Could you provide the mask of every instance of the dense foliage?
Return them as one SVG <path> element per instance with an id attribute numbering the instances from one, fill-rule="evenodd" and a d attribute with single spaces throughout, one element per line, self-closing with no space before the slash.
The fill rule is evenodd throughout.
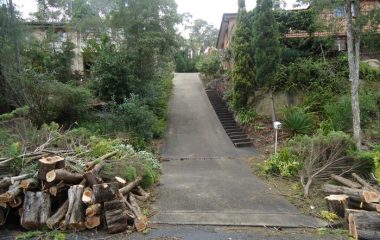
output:
<path id="1" fill-rule="evenodd" d="M 236 109 L 238 109 L 246 107 L 249 95 L 251 91 L 256 84 L 256 78 L 254 70 L 254 63 L 253 52 L 254 50 L 251 44 L 252 31 L 251 20 L 252 16 L 246 11 L 245 5 L 245 1 L 240 1 L 239 4 L 240 7 L 237 20 L 236 27 L 235 31 L 232 37 L 232 58 L 234 59 L 234 63 L 232 71 L 233 90 L 232 95 L 232 106 Z"/>
<path id="2" fill-rule="evenodd" d="M 108 2 L 93 0 L 75 0 L 69 5 L 68 1 L 48 0 L 37 1 L 38 8 L 33 19 L 43 23 L 44 34 L 36 38 L 31 33 L 36 25 L 27 26 L 8 2 L 2 4 L 0 14 L 0 40 L 2 48 L 0 50 L 0 84 L 2 91 L 0 95 L 0 113 L 7 112 L 19 107 L 26 106 L 30 109 L 28 116 L 37 126 L 54 121 L 70 126 L 75 123 L 104 135 L 111 135 L 124 131 L 135 145 L 143 149 L 151 139 L 162 135 L 166 126 L 167 104 L 172 86 L 171 82 L 173 67 L 174 53 L 178 46 L 175 26 L 181 20 L 176 11 L 175 0 L 142 1 L 132 0 L 125 5 L 125 1 L 113 0 Z M 73 72 L 72 60 L 75 54 L 73 40 L 76 34 L 81 34 L 81 40 L 85 45 L 83 57 L 90 68 L 86 77 Z M 99 110 L 99 101 L 104 107 Z M 96 109 L 89 109 L 94 104 Z"/>
<path id="3" fill-rule="evenodd" d="M 256 81 L 259 87 L 265 87 L 272 89 L 275 84 L 275 76 L 280 60 L 279 62 L 280 51 L 278 25 L 274 17 L 272 0 L 259 0 L 256 7 L 253 26 L 253 37 L 254 57 L 256 69 Z"/>

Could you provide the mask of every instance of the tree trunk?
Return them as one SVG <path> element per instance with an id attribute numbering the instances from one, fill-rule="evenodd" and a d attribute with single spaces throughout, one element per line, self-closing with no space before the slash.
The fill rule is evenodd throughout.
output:
<path id="1" fill-rule="evenodd" d="M 137 190 L 135 191 L 140 195 L 134 195 L 134 197 L 140 201 L 145 202 L 150 196 L 151 195 L 139 186 L 137 186 Z"/>
<path id="2" fill-rule="evenodd" d="M 87 171 L 89 172 L 85 172 L 83 176 L 87 181 L 89 186 L 91 187 L 96 184 L 99 184 L 103 182 L 101 178 L 97 174 L 92 171 Z"/>
<path id="3" fill-rule="evenodd" d="M 357 147 L 360 151 L 361 147 L 361 134 L 360 115 L 359 94 L 360 82 L 359 75 L 360 53 L 360 40 L 359 31 L 354 28 L 353 21 L 353 17 L 352 8 L 354 7 L 358 14 L 358 8 L 357 3 L 354 3 L 350 0 L 346 0 L 346 17 L 347 39 L 347 47 L 349 70 L 349 76 L 351 83 L 351 89 L 353 125 L 353 137 Z"/>
<path id="4" fill-rule="evenodd" d="M 119 189 L 119 184 L 116 182 L 112 183 L 109 183 L 97 184 L 93 186 L 93 193 L 95 200 L 96 203 L 99 203 L 106 202 L 114 200 L 117 196 Z"/>
<path id="5" fill-rule="evenodd" d="M 26 190 L 34 189 L 37 188 L 39 183 L 37 179 L 33 178 L 31 178 L 29 179 L 23 180 L 21 181 L 19 186 L 25 191 Z"/>
<path id="6" fill-rule="evenodd" d="M 377 189 L 372 186 L 365 180 L 355 173 L 352 173 L 352 177 L 357 181 L 365 188 L 371 191 L 378 191 Z"/>
<path id="7" fill-rule="evenodd" d="M 125 205 L 123 201 L 121 200 L 112 200 L 114 201 L 106 202 L 104 203 L 104 207 L 105 215 L 109 234 L 110 233 L 117 233 L 126 231 L 128 228 L 128 221 L 132 219 L 132 218 L 128 213 Z"/>
<path id="8" fill-rule="evenodd" d="M 335 213 L 339 216 L 343 218 L 345 215 L 345 209 L 349 208 L 348 207 L 348 204 L 349 196 L 345 195 L 332 195 L 325 197 L 325 199 L 327 204 L 328 210 Z"/>
<path id="9" fill-rule="evenodd" d="M 17 66 L 18 73 L 21 74 L 22 70 L 21 68 L 20 47 L 20 43 L 18 37 L 14 35 L 13 38 L 14 43 L 15 47 L 15 58 Z M 14 29 L 16 29 L 16 20 L 15 13 L 14 9 L 13 0 L 9 0 L 9 7 L 11 19 L 11 24 Z"/>
<path id="10" fill-rule="evenodd" d="M 28 191 L 25 193 L 23 209 L 21 220 L 21 225 L 26 229 L 30 230 L 37 229 L 41 228 L 45 224 L 47 220 L 50 215 L 51 203 L 50 195 L 42 192 L 32 192 Z"/>
<path id="11" fill-rule="evenodd" d="M 0 181 L 0 189 L 5 188 L 7 188 L 12 184 L 11 179 L 10 177 L 6 177 L 1 180 Z"/>
<path id="12" fill-rule="evenodd" d="M 48 172 L 58 168 L 63 168 L 64 166 L 64 158 L 57 156 L 53 156 L 55 157 L 51 157 L 41 158 L 39 161 L 39 165 L 38 178 L 41 180 L 46 180 L 46 175 Z"/>
<path id="13" fill-rule="evenodd" d="M 340 183 L 348 187 L 353 188 L 359 189 L 363 186 L 360 184 L 345 178 L 337 175 L 335 174 L 331 174 L 331 178 Z"/>
<path id="14" fill-rule="evenodd" d="M 271 88 L 269 91 L 269 95 L 271 102 L 271 111 L 272 119 L 272 123 L 276 122 L 275 104 L 274 101 L 273 91 Z"/>
<path id="15" fill-rule="evenodd" d="M 134 181 L 129 183 L 129 184 L 124 187 L 120 189 L 119 188 L 119 192 L 123 195 L 125 195 L 131 191 L 136 187 L 137 187 L 142 180 L 142 177 L 138 176 Z"/>
<path id="16" fill-rule="evenodd" d="M 0 195 L 0 203 L 6 203 L 10 202 L 15 199 L 18 195 L 22 193 L 22 191 L 19 185 L 19 182 L 17 182 L 10 186 L 8 191 Z"/>
<path id="17" fill-rule="evenodd" d="M 84 223 L 84 209 L 85 207 L 82 201 L 82 197 L 84 189 L 84 186 L 80 185 L 73 185 L 68 191 L 68 198 L 69 204 L 65 219 L 66 228 L 69 227 L 70 229 L 77 230 L 82 230 L 85 228 Z"/>
<path id="18" fill-rule="evenodd" d="M 138 232 L 141 232 L 145 230 L 148 226 L 148 220 L 146 216 L 142 214 L 141 210 L 136 200 L 132 194 L 131 193 L 129 200 L 130 200 L 131 208 L 131 209 L 135 216 L 134 220 L 134 224 L 135 228 Z"/>
<path id="19" fill-rule="evenodd" d="M 357 201 L 369 203 L 374 203 L 379 202 L 379 197 L 380 197 L 378 193 L 370 191 L 358 189 L 353 189 L 341 186 L 338 186 L 329 184 L 325 184 L 324 187 L 324 192 L 330 194 L 343 194 L 347 195 L 354 200 Z"/>
<path id="20" fill-rule="evenodd" d="M 350 200 L 348 206 L 350 209 L 354 209 L 370 211 L 375 211 L 380 212 L 380 205 L 375 203 L 369 203 L 361 202 L 353 200 Z"/>
<path id="21" fill-rule="evenodd" d="M 0 226 L 4 225 L 6 221 L 7 213 L 8 209 L 6 208 L 4 208 L 0 207 Z"/>
<path id="22" fill-rule="evenodd" d="M 69 205 L 69 201 L 67 200 L 57 211 L 56 213 L 49 218 L 46 222 L 46 225 L 50 228 L 48 229 L 53 229 L 57 226 L 58 226 L 60 222 L 65 216 L 68 210 Z"/>
<path id="23" fill-rule="evenodd" d="M 349 229 L 350 235 L 354 237 L 356 239 L 380 239 L 375 237 L 380 235 L 380 217 L 378 213 L 376 212 L 371 212 L 363 211 L 361 212 L 356 212 L 350 213 L 348 218 L 349 222 Z"/>
<path id="24" fill-rule="evenodd" d="M 50 171 L 46 174 L 46 178 L 47 182 L 60 181 L 67 183 L 77 184 L 83 180 L 83 176 L 81 174 L 73 173 L 67 171 L 62 169 L 58 169 Z"/>

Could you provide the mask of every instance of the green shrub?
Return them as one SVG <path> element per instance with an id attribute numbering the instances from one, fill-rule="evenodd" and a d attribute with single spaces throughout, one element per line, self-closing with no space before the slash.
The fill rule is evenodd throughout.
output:
<path id="1" fill-rule="evenodd" d="M 45 123 L 49 123 L 53 121 L 62 122 L 72 122 L 77 121 L 88 108 L 88 104 L 91 98 L 91 93 L 86 88 L 56 81 L 51 75 L 38 73 L 32 70 L 29 70 L 24 73 L 21 86 L 19 86 L 21 99 L 26 99 L 24 103 L 30 107 L 30 116 L 33 121 L 39 125 Z"/>
<path id="2" fill-rule="evenodd" d="M 133 166 L 126 166 L 124 171 L 124 175 L 123 173 L 122 177 L 129 181 L 132 181 L 136 179 L 137 175 L 137 171 L 135 167 Z"/>
<path id="3" fill-rule="evenodd" d="M 362 62 L 360 64 L 360 78 L 368 82 L 380 82 L 380 69 L 373 67 L 372 67 L 366 63 Z"/>
<path id="4" fill-rule="evenodd" d="M 331 123 L 334 130 L 339 131 L 347 131 L 352 129 L 352 116 L 351 97 L 348 95 L 344 95 L 336 101 L 326 104 L 324 108 L 327 119 L 331 120 Z M 360 105 L 361 125 L 365 128 L 369 126 L 374 121 L 378 121 L 379 117 L 380 101 L 380 94 L 375 92 L 369 91 L 362 91 L 360 94 Z"/>
<path id="5" fill-rule="evenodd" d="M 284 111 L 284 120 L 283 118 L 284 128 L 287 129 L 292 135 L 303 134 L 311 134 L 314 128 L 314 122 L 313 115 L 309 113 L 307 113 L 305 109 L 299 107 L 289 106 L 285 108 L 284 107 L 283 113 Z"/>
<path id="6" fill-rule="evenodd" d="M 103 177 L 107 179 L 111 179 L 115 176 L 120 176 L 130 181 L 134 180 L 137 176 L 141 176 L 143 178 L 141 186 L 148 189 L 150 187 L 159 180 L 160 169 L 161 167 L 160 163 L 152 153 L 144 151 L 137 151 L 130 145 L 126 145 L 121 143 L 120 139 L 113 141 L 103 139 L 99 142 L 104 142 L 108 143 L 108 147 L 109 151 L 118 150 L 118 154 L 113 158 L 109 162 L 106 166 L 101 173 Z"/>
<path id="7" fill-rule="evenodd" d="M 146 140 L 151 140 L 154 135 L 154 128 L 158 128 L 159 121 L 154 113 L 149 109 L 147 105 L 144 104 L 138 96 L 132 95 L 129 99 L 125 100 L 125 102 L 118 106 L 117 112 L 123 123 L 126 127 L 128 131 L 135 133 L 137 136 Z"/>
<path id="8" fill-rule="evenodd" d="M 216 51 L 206 55 L 202 55 L 199 60 L 196 66 L 199 71 L 200 72 L 206 75 L 206 77 L 211 78 L 215 76 L 219 71 L 221 68 L 221 57 L 219 52 Z"/>
<path id="9" fill-rule="evenodd" d="M 292 154 L 289 148 L 282 148 L 277 154 L 273 154 L 268 161 L 267 161 L 261 166 L 261 170 L 266 174 L 279 175 L 285 177 L 293 177 L 298 175 L 298 173 L 302 167 L 302 164 L 299 162 L 294 154 Z"/>
<path id="10" fill-rule="evenodd" d="M 257 116 L 257 113 L 252 109 L 246 110 L 248 109 L 242 109 L 238 111 L 237 116 L 239 123 L 244 126 L 252 124 L 256 120 Z"/>
<path id="11" fill-rule="evenodd" d="M 24 107 L 17 108 L 11 112 L 0 115 L 0 121 L 9 120 L 19 117 L 24 117 L 28 116 L 30 112 L 30 108 L 27 106 L 22 106 Z"/>

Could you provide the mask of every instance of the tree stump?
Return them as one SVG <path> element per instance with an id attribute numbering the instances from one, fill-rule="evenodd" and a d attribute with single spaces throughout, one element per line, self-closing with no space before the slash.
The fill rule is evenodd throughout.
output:
<path id="1" fill-rule="evenodd" d="M 64 158 L 57 156 L 52 156 L 54 157 L 49 157 L 41 158 L 39 161 L 39 165 L 38 178 L 41 180 L 46 180 L 46 174 L 50 171 L 51 171 L 55 169 L 63 168 L 65 165 Z"/>
<path id="2" fill-rule="evenodd" d="M 37 229 L 41 227 L 45 224 L 47 220 L 50 215 L 51 202 L 50 195 L 43 192 L 34 192 L 26 191 L 24 199 L 23 210 L 21 220 L 21 225 L 26 229 L 30 230 Z"/>
<path id="3" fill-rule="evenodd" d="M 112 201 L 106 202 L 104 203 L 104 207 L 105 215 L 109 234 L 110 233 L 119 233 L 127 230 L 128 226 L 128 221 L 132 219 L 132 218 L 128 213 L 125 205 L 123 201 L 119 200 L 114 200 Z"/>
<path id="4" fill-rule="evenodd" d="M 348 207 L 348 203 L 349 197 L 346 195 L 332 195 L 325 197 L 325 199 L 327 204 L 328 210 L 335 213 L 340 217 L 344 218 L 345 214 L 345 209 L 349 208 Z"/>
<path id="5" fill-rule="evenodd" d="M 99 203 L 111 201 L 115 199 L 117 197 L 119 189 L 119 184 L 115 182 L 113 183 L 106 183 L 93 185 L 93 193 L 95 200 L 96 203 Z"/>

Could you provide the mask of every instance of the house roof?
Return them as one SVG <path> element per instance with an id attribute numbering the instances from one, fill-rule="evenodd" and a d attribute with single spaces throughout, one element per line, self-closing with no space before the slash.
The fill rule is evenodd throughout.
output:
<path id="1" fill-rule="evenodd" d="M 221 49 L 223 47 L 223 43 L 225 36 L 228 32 L 228 28 L 230 19 L 233 19 L 237 17 L 237 13 L 224 13 L 222 19 L 221 25 L 220 27 L 217 41 L 216 46 L 217 49 Z"/>

